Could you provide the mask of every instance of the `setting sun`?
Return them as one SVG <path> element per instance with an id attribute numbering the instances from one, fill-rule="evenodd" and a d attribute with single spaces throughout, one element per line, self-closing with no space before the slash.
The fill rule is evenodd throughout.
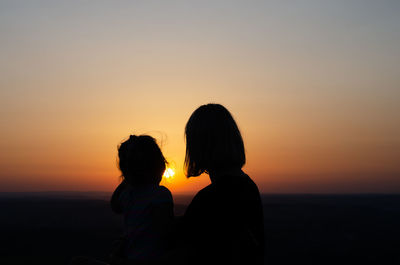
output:
<path id="1" fill-rule="evenodd" d="M 171 168 L 167 168 L 164 173 L 163 176 L 166 180 L 171 180 L 175 174 L 174 170 Z"/>

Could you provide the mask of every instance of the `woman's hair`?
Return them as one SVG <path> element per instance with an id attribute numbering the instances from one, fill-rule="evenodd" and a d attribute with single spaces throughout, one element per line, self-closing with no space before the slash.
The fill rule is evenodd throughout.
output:
<path id="1" fill-rule="evenodd" d="M 246 161 L 245 152 L 242 136 L 236 123 L 229 111 L 223 106 L 219 104 L 209 104 L 201 106 L 193 112 L 187 123 L 185 128 L 186 146 L 185 166 L 187 177 L 198 176 L 205 172 L 216 171 L 226 169 L 238 169 L 242 168 Z"/>
<path id="2" fill-rule="evenodd" d="M 132 185 L 138 186 L 139 185 L 157 184 L 160 182 L 166 167 L 166 161 L 158 145 L 153 137 L 146 135 L 135 136 L 137 135 L 131 135 L 129 139 L 120 144 L 118 148 L 119 168 L 122 174 L 122 178 Z"/>

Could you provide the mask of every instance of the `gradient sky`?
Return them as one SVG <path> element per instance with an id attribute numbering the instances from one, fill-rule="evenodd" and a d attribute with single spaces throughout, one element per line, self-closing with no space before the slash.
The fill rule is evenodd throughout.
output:
<path id="1" fill-rule="evenodd" d="M 117 145 L 131 134 L 148 133 L 157 138 L 166 157 L 177 170 L 176 177 L 170 183 L 162 182 L 175 193 L 196 191 L 210 182 L 206 176 L 187 180 L 183 175 L 183 163 L 185 148 L 183 131 L 187 120 L 197 106 L 210 102 L 221 103 L 229 109 L 237 120 L 245 141 L 247 160 L 244 170 L 255 180 L 261 191 L 275 193 L 400 192 L 400 1 L 205 1 L 27 1 L 0 1 L 0 191 L 93 190 L 111 191 L 118 182 L 119 173 L 116 166 Z"/>

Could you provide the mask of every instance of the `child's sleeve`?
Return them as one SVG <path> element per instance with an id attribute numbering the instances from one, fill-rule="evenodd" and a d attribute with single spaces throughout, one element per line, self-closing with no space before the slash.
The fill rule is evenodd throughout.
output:
<path id="1" fill-rule="evenodd" d="M 171 215 L 173 218 L 173 198 L 171 193 L 166 187 L 162 186 L 160 186 L 160 190 L 157 197 L 156 201 L 154 203 L 154 208 L 162 212 L 163 215 L 166 216 L 170 217 Z"/>
<path id="2" fill-rule="evenodd" d="M 174 217 L 173 206 L 173 198 L 171 192 L 165 187 L 161 186 L 161 189 L 157 197 L 157 199 L 153 204 L 153 220 L 154 224 L 163 234 L 167 234 L 170 230 L 173 223 Z"/>
<path id="3" fill-rule="evenodd" d="M 124 208 L 122 203 L 121 196 L 127 188 L 128 185 L 126 181 L 122 181 L 113 193 L 111 198 L 110 205 L 111 203 L 111 208 L 115 213 L 119 214 L 123 213 Z"/>

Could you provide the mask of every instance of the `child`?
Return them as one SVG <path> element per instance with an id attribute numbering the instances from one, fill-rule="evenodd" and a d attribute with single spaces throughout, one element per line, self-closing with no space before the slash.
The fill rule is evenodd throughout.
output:
<path id="1" fill-rule="evenodd" d="M 165 187 L 159 185 L 163 174 L 165 170 L 166 161 L 161 151 L 154 138 L 147 135 L 141 135 L 139 136 L 131 135 L 129 139 L 122 143 L 118 148 L 119 168 L 122 174 L 121 176 L 123 180 L 113 193 L 111 200 L 111 207 L 114 212 L 123 214 L 125 223 L 126 235 L 120 250 L 123 259 L 127 259 L 131 261 L 144 262 L 155 261 L 163 255 L 168 245 L 167 236 L 174 217 L 173 212 L 173 200 L 170 191 Z"/>

